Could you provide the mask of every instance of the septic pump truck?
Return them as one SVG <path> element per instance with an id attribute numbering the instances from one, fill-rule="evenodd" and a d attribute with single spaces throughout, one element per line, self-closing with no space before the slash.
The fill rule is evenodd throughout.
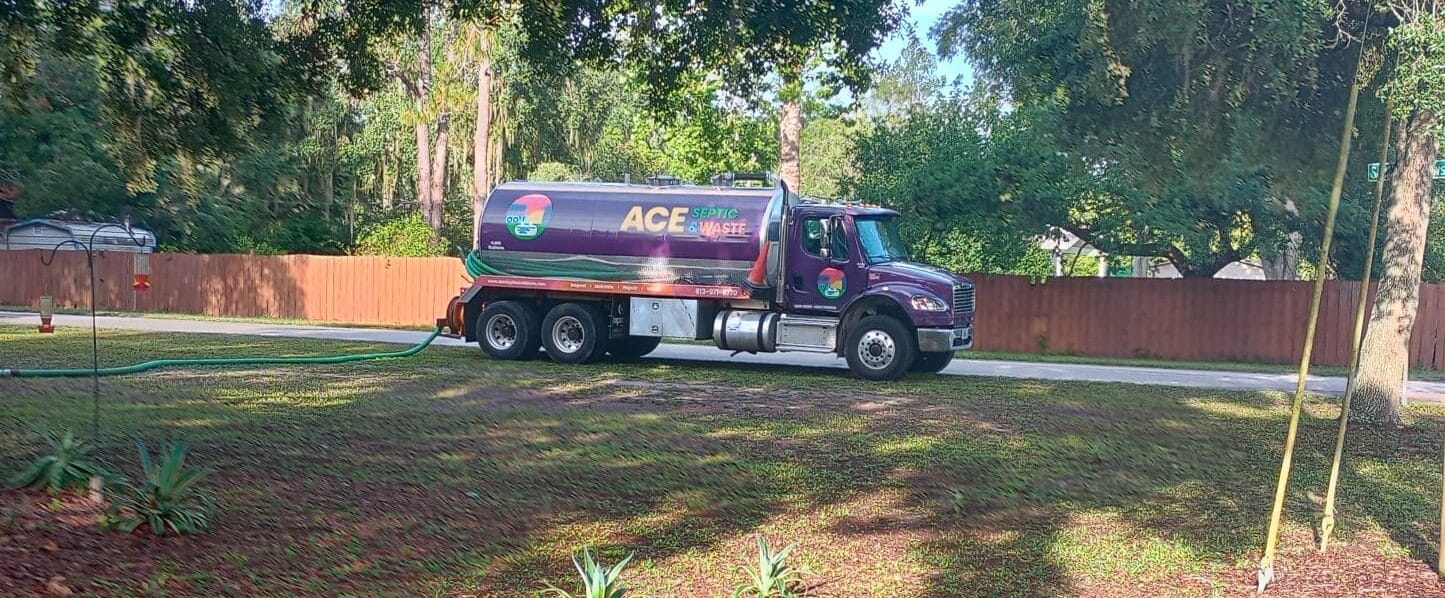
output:
<path id="1" fill-rule="evenodd" d="M 444 323 L 458 336 L 477 341 L 485 352 L 498 359 L 521 360 L 537 357 L 542 348 L 554 362 L 587 363 L 608 355 L 621 359 L 638 358 L 654 350 L 664 336 L 711 341 L 720 349 L 748 353 L 793 351 L 836 354 L 845 358 L 853 373 L 870 380 L 894 380 L 911 371 L 941 372 L 957 351 L 972 347 L 975 291 L 972 281 L 944 270 L 910 260 L 898 231 L 899 213 L 879 207 L 801 198 L 781 183 L 774 187 L 736 187 L 732 176 L 719 175 L 710 186 L 603 183 L 508 182 L 497 186 L 490 194 L 480 222 L 480 246 L 466 258 L 474 283 L 451 301 Z"/>

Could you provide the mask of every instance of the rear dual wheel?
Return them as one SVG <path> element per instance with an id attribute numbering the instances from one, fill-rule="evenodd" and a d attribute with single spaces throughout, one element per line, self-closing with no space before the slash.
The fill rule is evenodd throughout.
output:
<path id="1" fill-rule="evenodd" d="M 493 358 L 507 360 L 521 360 L 530 359 L 536 356 L 541 343 L 540 324 L 536 311 L 529 305 L 515 301 L 499 301 L 488 304 L 477 321 L 475 334 L 482 349 Z"/>
<path id="2" fill-rule="evenodd" d="M 562 303 L 551 309 L 542 322 L 542 344 L 550 358 L 559 363 L 574 364 L 592 362 L 604 356 L 608 348 L 608 335 L 607 316 L 601 309 L 593 305 L 582 303 Z"/>

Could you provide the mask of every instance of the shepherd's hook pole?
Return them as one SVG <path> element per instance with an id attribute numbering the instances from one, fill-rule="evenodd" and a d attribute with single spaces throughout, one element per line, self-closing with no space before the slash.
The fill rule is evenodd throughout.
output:
<path id="1" fill-rule="evenodd" d="M 1329 480 L 1327 486 L 1323 515 L 1320 525 L 1320 552 L 1326 551 L 1335 523 L 1335 502 L 1352 396 L 1357 378 L 1374 255 L 1386 176 L 1392 121 L 1390 115 L 1393 102 L 1387 98 L 1385 105 L 1386 118 L 1379 156 L 1380 174 L 1376 182 L 1373 208 L 1364 267 L 1361 279 L 1361 286 L 1356 306 L 1351 348 L 1351 355 L 1345 392 L 1341 400 L 1341 410 Z"/>
<path id="2" fill-rule="evenodd" d="M 96 279 L 93 260 L 93 251 L 94 234 L 93 232 L 90 246 L 86 249 L 87 263 L 89 272 L 92 349 L 92 427 L 92 441 L 99 445 L 99 378 L 98 355 L 98 336 L 96 298 Z"/>
<path id="3" fill-rule="evenodd" d="M 71 239 L 59 242 L 52 248 L 48 258 L 41 257 L 42 264 L 48 267 L 52 264 L 57 251 L 67 245 L 73 245 L 85 252 L 89 277 L 92 350 L 92 418 L 91 425 L 93 442 L 99 443 L 99 414 L 100 410 L 99 387 L 98 342 L 96 277 L 94 265 L 95 241 L 99 232 L 111 228 L 115 228 L 125 232 L 132 242 L 141 248 L 145 247 L 146 241 L 144 237 L 139 238 L 132 232 L 128 216 L 125 227 L 111 223 L 99 226 L 93 230 L 87 245 Z M 94 478 L 91 483 L 94 487 Z"/>
<path id="4" fill-rule="evenodd" d="M 1282 459 L 1264 550 L 1257 573 L 1257 591 L 1262 593 L 1274 577 L 1274 556 L 1288 483 L 1316 329 L 1334 229 L 1348 162 L 1358 96 L 1361 86 L 1358 79 L 1361 60 L 1357 59 L 1356 74 L 1351 85 L 1335 173 L 1328 208 L 1314 284 L 1305 340 L 1299 368 L 1296 389 L 1293 397 Z"/>

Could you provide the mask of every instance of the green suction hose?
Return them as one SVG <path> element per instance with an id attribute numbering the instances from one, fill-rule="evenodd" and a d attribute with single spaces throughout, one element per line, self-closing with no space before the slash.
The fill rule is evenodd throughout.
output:
<path id="1" fill-rule="evenodd" d="M 0 377 L 19 377 L 36 378 L 110 376 L 134 374 L 156 368 L 189 366 L 197 367 L 236 365 L 334 364 L 373 359 L 408 357 L 414 355 L 431 344 L 440 334 L 443 329 L 439 326 L 423 341 L 409 348 L 400 351 L 308 357 L 205 358 L 201 359 L 159 359 L 126 366 L 101 368 L 97 371 L 89 368 L 43 369 L 0 368 Z"/>

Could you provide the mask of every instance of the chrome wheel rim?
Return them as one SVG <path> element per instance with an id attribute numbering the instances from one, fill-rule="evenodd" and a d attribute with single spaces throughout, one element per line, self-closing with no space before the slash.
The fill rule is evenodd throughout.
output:
<path id="1" fill-rule="evenodd" d="M 864 366 L 874 370 L 883 369 L 892 364 L 896 354 L 896 345 L 894 339 L 888 334 L 880 330 L 870 330 L 863 335 L 858 344 L 858 354 Z"/>
<path id="2" fill-rule="evenodd" d="M 563 316 L 557 320 L 553 327 L 552 335 L 554 346 L 561 351 L 567 353 L 575 353 L 581 349 L 585 339 L 585 333 L 582 323 L 578 318 L 571 316 Z"/>
<path id="3" fill-rule="evenodd" d="M 488 344 L 499 351 L 508 349 L 517 343 L 517 328 L 515 320 L 508 314 L 497 314 L 488 319 L 486 326 Z"/>

